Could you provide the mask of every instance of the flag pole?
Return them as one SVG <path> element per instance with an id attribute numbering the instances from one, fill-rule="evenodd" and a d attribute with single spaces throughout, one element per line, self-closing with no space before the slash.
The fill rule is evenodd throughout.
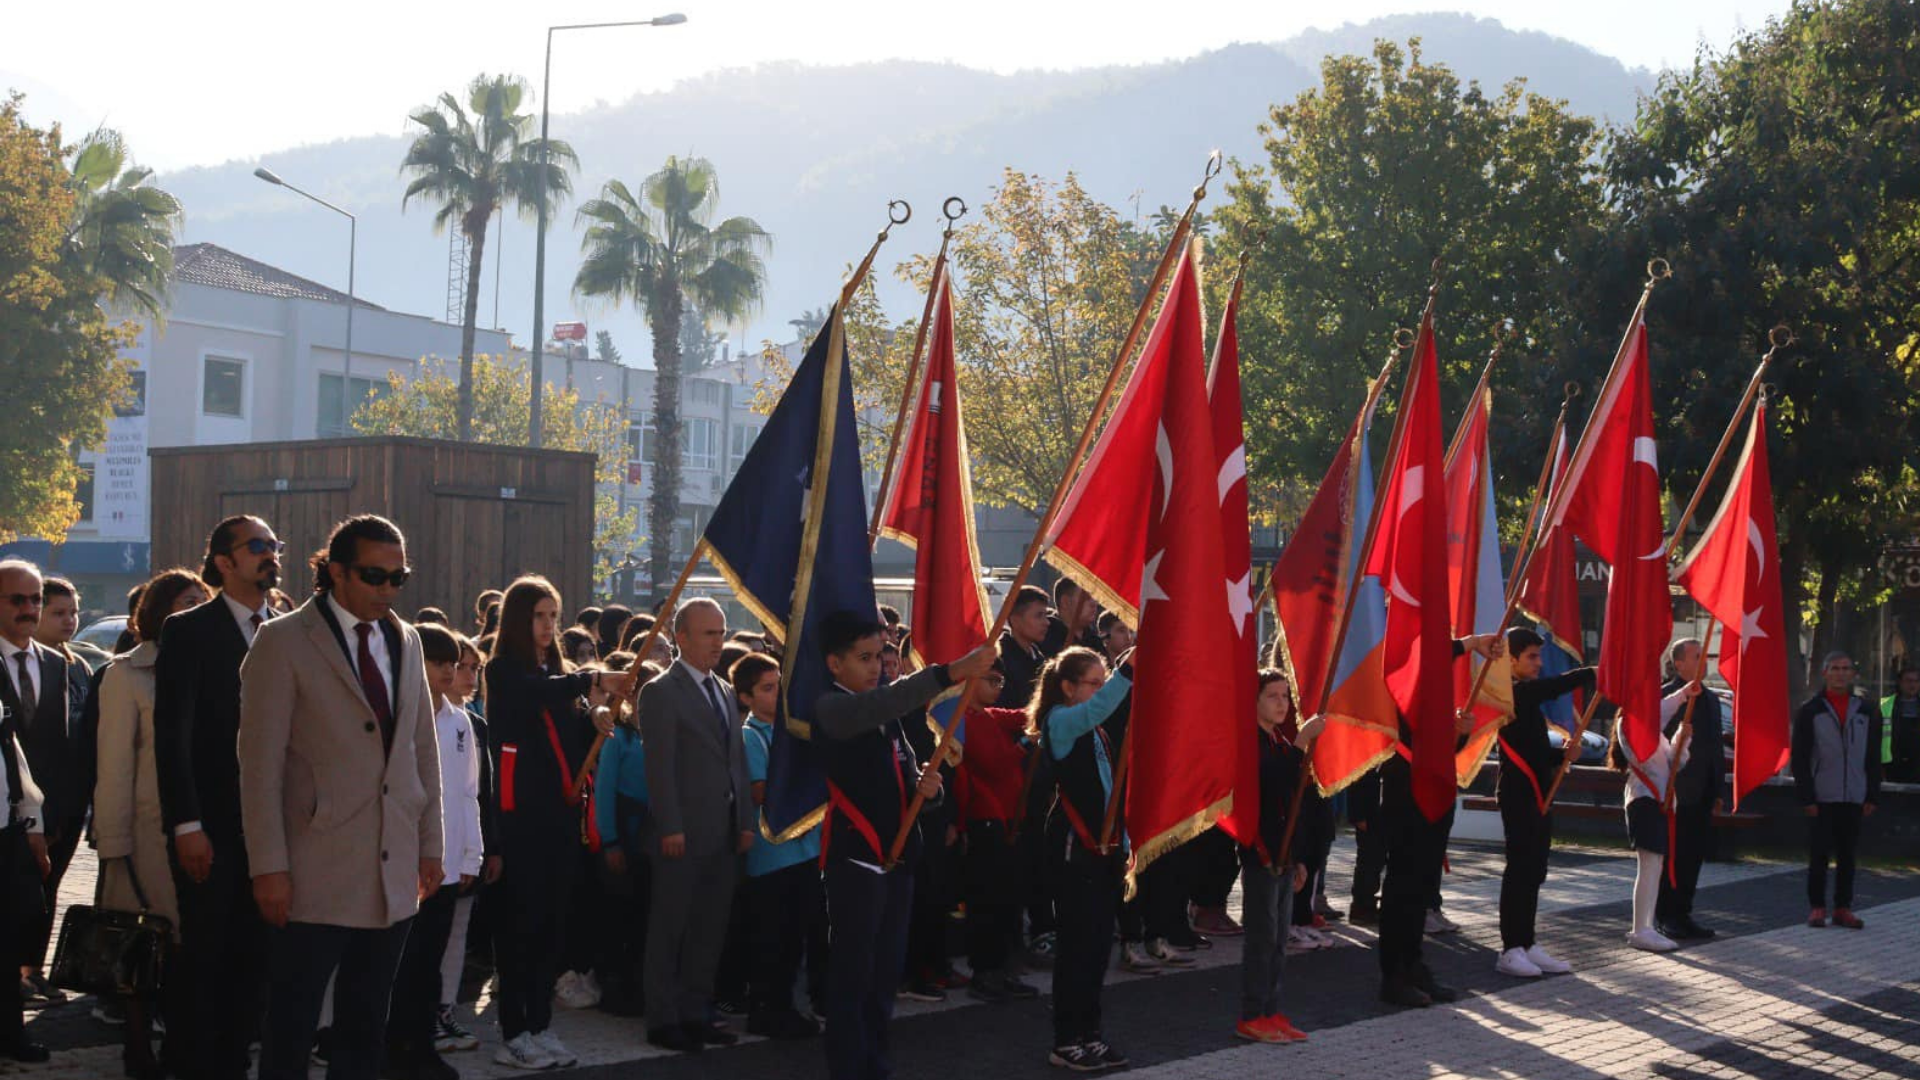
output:
<path id="1" fill-rule="evenodd" d="M 1445 452 L 1444 466 L 1450 469 L 1462 446 L 1470 424 L 1472 403 L 1476 402 L 1489 386 L 1492 370 L 1503 354 L 1505 341 L 1514 336 L 1511 319 L 1502 319 L 1495 322 L 1492 331 L 1494 341 L 1480 376 L 1468 398 L 1469 410 L 1462 418 Z"/>
<path id="2" fill-rule="evenodd" d="M 1222 159 L 1218 150 L 1210 155 L 1200 183 L 1192 190 L 1190 202 L 1172 232 L 1128 332 L 1115 357 L 1103 389 L 1091 411 L 1073 451 L 986 638 L 987 644 L 996 641 L 1011 615 L 1013 607 L 1030 574 L 1094 436 L 1147 321 L 1152 304 L 1190 233 L 1194 216 L 1211 180 L 1220 172 Z M 887 866 L 896 865 L 911 830 L 925 804 L 925 798 L 916 790 L 889 848 Z M 931 762 L 936 764 L 947 759 L 956 730 L 964 716 L 972 680 L 960 688 L 960 700 L 942 731 Z"/>
<path id="3" fill-rule="evenodd" d="M 616 722 L 621 708 L 628 707 L 637 708 L 637 701 L 641 688 L 638 678 L 640 666 L 662 629 L 673 616 L 675 607 L 695 568 L 705 553 L 705 539 L 697 539 L 688 559 L 650 627 L 633 651 L 635 657 L 629 670 L 635 675 L 635 682 L 624 697 L 611 703 L 614 707 Z M 607 735 L 597 732 L 574 782 L 574 793 L 577 798 L 582 794 L 591 777 Z"/>
<path id="4" fill-rule="evenodd" d="M 1580 392 L 1577 384 L 1568 381 L 1563 388 L 1563 401 L 1551 430 L 1548 446 L 1527 515 L 1523 522 L 1523 532 L 1515 553 L 1528 551 L 1541 515 L 1556 456 L 1556 449 L 1564 436 L 1566 418 L 1571 402 Z M 1510 609 L 1517 609 L 1517 599 L 1525 579 L 1516 575 L 1509 584 L 1506 598 Z"/>
<path id="5" fill-rule="evenodd" d="M 1768 367 L 1778 351 L 1793 344 L 1795 339 L 1790 329 L 1783 325 L 1778 325 L 1768 332 L 1769 347 L 1758 363 L 1711 459 L 1699 481 L 1667 544 L 1666 552 L 1668 559 L 1676 552 L 1684 537 L 1685 531 L 1703 498 L 1710 482 L 1726 453 L 1750 405 L 1759 393 Z"/>
<path id="6" fill-rule="evenodd" d="M 1113 838 L 1118 826 L 1123 794 L 1133 754 L 1133 741 L 1134 727 L 1130 722 L 1123 737 L 1120 758 L 1114 773 L 1099 840 L 1100 847 L 1103 852 L 1111 849 Z M 1216 337 L 1215 352 L 1209 365 L 1208 375 L 1209 381 L 1219 360 L 1219 345 L 1224 336 L 1227 320 L 1234 310 L 1242 294 L 1246 266 L 1253 251 L 1263 244 L 1269 232 L 1263 228 L 1255 236 L 1252 243 L 1243 245 L 1237 257 L 1235 273 L 1230 289 L 1229 299 L 1221 314 L 1221 332 Z M 1257 601 L 1253 609 L 1259 610 Z"/>
<path id="7" fill-rule="evenodd" d="M 954 223 L 969 210 L 964 201 L 955 195 L 946 200 L 941 210 L 947 221 L 929 279 L 927 298 L 918 327 L 889 442 L 886 460 L 880 475 L 880 485 L 875 500 L 869 531 L 869 550 L 876 546 L 892 485 L 895 462 L 924 358 L 923 352 L 936 302 L 947 265 L 947 253 L 954 230 Z M 960 205 L 957 211 L 952 208 L 956 202 Z"/>
<path id="8" fill-rule="evenodd" d="M 844 285 L 840 295 L 838 306 L 842 313 L 868 274 L 880 248 L 887 240 L 893 226 L 905 224 L 911 219 L 912 212 L 910 204 L 904 200 L 888 200 L 888 224 L 881 229 L 867 252 Z"/>

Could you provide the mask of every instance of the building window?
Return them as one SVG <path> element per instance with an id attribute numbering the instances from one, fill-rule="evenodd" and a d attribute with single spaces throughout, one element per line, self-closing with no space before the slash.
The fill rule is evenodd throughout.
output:
<path id="1" fill-rule="evenodd" d="M 688 380 L 691 387 L 690 393 L 692 402 L 698 405 L 719 405 L 721 398 L 721 384 L 712 380 L 700 379 Z"/>
<path id="2" fill-rule="evenodd" d="M 687 447 L 685 460 L 688 468 L 707 470 L 716 469 L 718 465 L 719 443 L 717 421 L 705 418 L 689 418 L 685 420 Z"/>
<path id="3" fill-rule="evenodd" d="M 318 380 L 316 437 L 325 438 L 345 437 L 354 433 L 348 424 L 343 422 L 341 396 L 342 375 L 321 373 Z M 391 383 L 384 377 L 366 377 L 354 376 L 351 381 L 348 401 L 349 416 L 369 398 L 381 398 L 391 392 Z"/>
<path id="4" fill-rule="evenodd" d="M 741 466 L 748 451 L 757 439 L 761 430 L 760 426 L 736 423 L 731 429 L 729 440 L 729 474 L 736 472 Z"/>
<path id="5" fill-rule="evenodd" d="M 651 413 L 638 422 L 630 423 L 627 434 L 627 443 L 629 460 L 643 462 L 650 465 L 657 464 L 657 434 Z"/>
<path id="6" fill-rule="evenodd" d="M 239 418 L 244 417 L 244 402 L 245 361 L 215 356 L 206 356 L 203 363 L 203 401 L 202 410 L 205 415 Z"/>
<path id="7" fill-rule="evenodd" d="M 76 485 L 75 500 L 79 508 L 79 521 L 84 522 L 91 522 L 94 516 L 96 464 L 91 462 L 83 462 L 78 465 L 80 471 Z"/>

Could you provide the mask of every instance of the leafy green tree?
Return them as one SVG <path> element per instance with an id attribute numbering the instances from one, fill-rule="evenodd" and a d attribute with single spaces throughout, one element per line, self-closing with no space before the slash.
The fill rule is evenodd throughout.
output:
<path id="1" fill-rule="evenodd" d="M 69 182 L 75 196 L 75 212 L 68 240 L 69 250 L 85 272 L 101 279 L 103 300 L 139 310 L 157 322 L 164 320 L 164 301 L 173 267 L 172 245 L 183 211 L 179 199 L 151 184 L 152 169 L 128 165 L 129 152 L 119 132 L 100 128 L 83 140 L 73 154 Z"/>
<path id="2" fill-rule="evenodd" d="M 1036 517 L 1044 511 L 1130 325 L 1160 251 L 1114 210 L 1087 193 L 1071 172 L 1057 185 L 1010 168 L 975 222 L 956 231 L 949 253 L 955 281 L 955 335 L 974 471 L 975 498 L 986 505 L 1020 507 Z M 921 260 L 907 271 L 923 282 L 930 269 Z"/>
<path id="3" fill-rule="evenodd" d="M 134 338 L 131 325 L 113 326 L 98 300 L 112 293 L 116 282 L 93 268 L 73 224 L 83 217 L 75 180 L 64 162 L 72 155 L 62 144 L 59 128 L 37 129 L 26 123 L 17 93 L 0 102 L 0 387 L 4 387 L 9 419 L 0 428 L 0 543 L 25 535 L 58 538 L 80 518 L 75 493 L 82 474 L 74 451 L 103 444 L 107 417 L 129 391 L 131 366 L 119 354 Z"/>
<path id="4" fill-rule="evenodd" d="M 601 362 L 618 366 L 622 363 L 622 355 L 615 345 L 610 332 L 606 330 L 598 330 L 595 335 L 595 357 Z"/>
<path id="5" fill-rule="evenodd" d="M 618 180 L 607 181 L 598 197 L 583 204 L 576 217 L 587 226 L 582 244 L 585 256 L 573 284 L 577 296 L 632 302 L 645 312 L 653 342 L 657 463 L 648 505 L 649 561 L 656 596 L 662 596 L 675 578 L 673 531 L 678 513 L 685 437 L 679 409 L 683 368 L 681 348 L 683 318 L 689 302 L 700 311 L 731 320 L 747 315 L 760 303 L 766 271 L 762 255 L 769 249 L 770 235 L 752 218 L 735 216 L 716 222 L 719 187 L 717 173 L 706 159 L 669 157 L 663 167 L 632 188 Z"/>
<path id="6" fill-rule="evenodd" d="M 462 328 L 461 368 L 457 434 L 460 441 L 471 441 L 473 426 L 472 366 L 483 257 L 488 227 L 495 213 L 510 204 L 527 220 L 538 216 L 543 174 L 549 214 L 572 190 L 570 171 L 578 168 L 577 156 L 567 143 L 550 139 L 545 146 L 545 167 L 534 114 L 520 111 L 531 95 L 524 81 L 515 76 L 481 74 L 469 84 L 465 105 L 451 93 L 442 94 L 437 104 L 416 109 L 408 119 L 420 129 L 407 151 L 400 170 L 412 177 L 403 196 L 402 208 L 418 197 L 436 202 L 435 229 L 458 228 L 468 241 L 468 265 Z M 542 383 L 542 342 L 532 342 L 531 381 Z"/>
<path id="7" fill-rule="evenodd" d="M 1920 533 L 1920 486 L 1913 447 L 1920 444 L 1920 257 L 1920 67 L 1920 8 L 1897 0 L 1852 0 L 1840 3 L 1801 3 L 1720 53 L 1704 53 L 1691 69 L 1665 74 L 1631 126 L 1615 133 L 1604 162 L 1616 223 L 1573 255 L 1584 286 L 1569 295 L 1581 307 L 1560 350 L 1567 371 L 1589 379 L 1605 365 L 1649 255 L 1671 259 L 1674 277 L 1656 290 L 1649 316 L 1663 468 L 1676 499 L 1685 499 L 1701 474 L 1772 326 L 1785 323 L 1799 340 L 1769 371 L 1780 392 L 1770 411 L 1772 463 L 1790 648 L 1798 657 L 1804 617 L 1815 620 L 1812 655 L 1849 642 L 1832 624 L 1849 602 L 1876 599 L 1883 590 L 1875 567 L 1885 543 Z M 1694 528 L 1701 528 L 1730 469 L 1724 467 Z"/>
<path id="8" fill-rule="evenodd" d="M 1334 56 L 1323 61 L 1321 85 L 1271 109 L 1263 131 L 1268 161 L 1263 165 L 1236 164 L 1229 202 L 1212 217 L 1232 256 L 1249 235 L 1269 234 L 1249 265 L 1239 321 L 1254 511 L 1262 519 L 1290 520 L 1324 470 L 1389 347 L 1393 329 L 1417 324 L 1436 257 L 1445 262 L 1436 322 L 1443 381 L 1454 415 L 1486 358 L 1495 322 L 1511 318 L 1524 337 L 1496 372 L 1497 462 L 1508 497 L 1519 499 L 1534 480 L 1545 434 L 1561 396 L 1550 365 L 1538 363 L 1540 340 L 1552 340 L 1567 315 L 1563 249 L 1598 226 L 1603 204 L 1593 162 L 1598 146 L 1595 124 L 1513 82 L 1493 95 L 1422 58 L 1417 39 L 1406 48 L 1378 41 L 1370 57 Z M 1217 295 L 1229 277 L 1220 273 L 1210 282 Z"/>
<path id="9" fill-rule="evenodd" d="M 679 340 L 684 374 L 696 374 L 713 365 L 718 357 L 720 344 L 725 341 L 725 335 L 712 330 L 705 318 L 694 305 L 688 303 L 683 311 Z"/>
<path id="10" fill-rule="evenodd" d="M 453 439 L 459 431 L 462 402 L 471 402 L 472 441 L 507 446 L 524 444 L 529 427 L 530 385 L 523 370 L 482 354 L 464 363 L 465 381 L 448 371 L 444 361 L 424 360 L 417 375 L 397 370 L 389 373 L 387 392 L 369 397 L 352 415 L 352 427 L 361 434 Z M 625 478 L 627 425 L 615 402 L 581 400 L 577 390 L 546 385 L 546 394 L 555 406 L 542 431 L 544 448 L 589 452 L 596 456 L 594 575 L 597 580 L 608 577 L 637 526 L 637 513 L 620 511 L 615 495 L 605 490 Z"/>

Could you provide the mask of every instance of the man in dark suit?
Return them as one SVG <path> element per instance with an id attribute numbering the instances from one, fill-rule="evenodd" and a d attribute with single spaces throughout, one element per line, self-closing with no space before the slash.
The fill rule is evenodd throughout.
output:
<path id="1" fill-rule="evenodd" d="M 5 804 L 4 828 L 0 828 L 0 958 L 12 953 L 11 963 L 26 959 L 33 941 L 42 941 L 40 926 L 46 910 L 42 885 L 50 870 L 39 792 L 16 736 L 26 719 L 52 726 L 65 717 L 64 672 L 45 664 L 46 649 L 32 641 L 43 603 L 42 579 L 37 567 L 20 559 L 0 560 L 0 668 L 5 674 L 0 679 L 0 800 Z M 0 1056 L 23 1062 L 47 1062 L 48 1048 L 26 1040 L 22 1022 L 22 983 L 0 970 Z"/>
<path id="2" fill-rule="evenodd" d="M 652 828 L 661 858 L 654 864 L 644 980 L 650 1042 L 670 1049 L 691 1050 L 707 1045 L 730 1045 L 736 1037 L 708 1019 L 708 1010 L 740 867 L 739 857 L 753 845 L 753 804 L 739 716 L 732 687 L 712 672 L 728 636 L 724 612 L 714 600 L 698 599 L 685 602 L 674 615 L 674 632 L 681 654 L 666 674 L 647 684 L 641 693 L 640 708 Z"/>
<path id="3" fill-rule="evenodd" d="M 44 800 L 40 816 L 49 852 L 50 871 L 43 883 L 43 911 L 27 931 L 19 972 L 23 997 L 51 1003 L 66 1001 L 66 995 L 51 985 L 44 976 L 44 964 L 52 933 L 52 914 L 59 884 L 84 832 L 95 779 L 95 750 L 82 716 L 91 686 L 89 669 L 66 651 L 63 637 L 48 631 L 56 601 L 64 620 L 72 621 L 78 593 L 62 578 L 40 580 L 41 606 L 37 611 L 21 611 L 0 633 L 1 647 L 18 688 L 23 660 L 33 671 L 33 708 L 16 713 L 16 734 Z M 25 596 L 30 589 L 26 569 L 16 569 Z"/>
<path id="4" fill-rule="evenodd" d="M 1715 932 L 1693 920 L 1693 902 L 1701 868 L 1712 843 L 1713 814 L 1723 806 L 1728 786 L 1723 737 L 1723 720 L 1720 698 L 1710 692 L 1693 699 L 1688 760 L 1675 778 L 1674 850 L 1668 853 L 1674 872 L 1661 876 L 1655 916 L 1661 933 L 1677 941 L 1713 938 Z M 1662 689 L 1663 696 L 1704 675 L 1704 653 L 1701 641 L 1689 638 L 1676 642 L 1669 651 L 1669 678 Z M 1678 711 L 1667 725 L 1666 735 L 1675 736 L 1686 714 Z"/>
<path id="5" fill-rule="evenodd" d="M 260 626 L 273 616 L 266 593 L 279 582 L 281 544 L 265 521 L 249 515 L 222 520 L 210 535 L 201 577 L 221 592 L 209 602 L 167 618 L 161 633 L 154 704 L 155 759 L 164 823 L 170 837 L 181 920 L 182 954 L 169 975 L 183 984 L 168 1041 L 176 1074 L 220 1080 L 246 1077 L 264 993 L 265 928 L 255 907 L 242 827 L 236 743 L 240 710 L 240 667 Z"/>

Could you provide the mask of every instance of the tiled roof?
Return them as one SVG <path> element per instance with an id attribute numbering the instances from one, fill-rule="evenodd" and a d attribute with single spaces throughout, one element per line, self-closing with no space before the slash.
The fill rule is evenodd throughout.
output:
<path id="1" fill-rule="evenodd" d="M 270 297 L 306 299 L 345 304 L 348 300 L 347 294 L 210 243 L 200 243 L 174 247 L 174 280 Z M 384 310 L 360 297 L 356 302 L 359 306 Z"/>

